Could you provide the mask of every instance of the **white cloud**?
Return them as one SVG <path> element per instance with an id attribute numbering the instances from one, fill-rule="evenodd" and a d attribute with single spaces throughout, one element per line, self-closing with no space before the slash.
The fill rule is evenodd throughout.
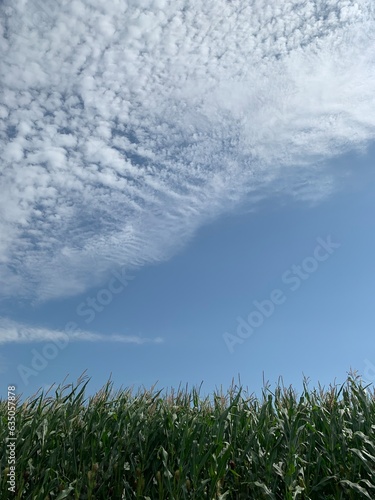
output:
<path id="1" fill-rule="evenodd" d="M 3 55 L 0 70 L 3 92 L 0 104 L 0 139 L 5 145 L 0 155 L 2 166 L 0 212 L 0 262 L 1 296 L 43 300 L 77 294 L 100 282 L 114 265 L 138 266 L 170 257 L 205 222 L 247 199 L 256 200 L 285 187 L 292 196 L 316 201 L 335 190 L 335 178 L 323 166 L 331 158 L 354 148 L 362 149 L 375 137 L 375 57 L 373 49 L 375 24 L 372 0 L 256 1 L 245 5 L 238 0 L 210 0 L 206 2 L 171 0 L 118 1 L 78 0 L 63 3 L 21 0 L 6 0 L 0 4 L 0 50 Z M 94 252 L 102 264 L 93 270 L 91 256 Z"/>
<path id="2" fill-rule="evenodd" d="M 130 336 L 114 334 L 110 335 L 104 335 L 81 330 L 77 329 L 71 332 L 67 332 L 45 328 L 29 326 L 15 321 L 4 318 L 0 318 L 0 345 L 9 344 L 16 344 L 58 341 L 64 341 L 69 340 L 69 342 L 81 341 L 88 342 L 112 342 L 132 344 L 161 343 L 164 341 L 161 337 L 152 338 L 148 338 L 137 336 Z M 1 366 L 1 357 L 0 359 L 0 368 Z"/>

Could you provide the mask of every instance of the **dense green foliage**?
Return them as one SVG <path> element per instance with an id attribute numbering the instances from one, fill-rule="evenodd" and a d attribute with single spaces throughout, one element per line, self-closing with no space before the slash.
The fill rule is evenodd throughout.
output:
<path id="1" fill-rule="evenodd" d="M 52 398 L 42 393 L 18 406 L 16 419 L 17 441 L 16 498 L 29 499 L 175 499 L 344 499 L 375 498 L 375 394 L 366 389 L 357 377 L 351 375 L 343 385 L 310 390 L 306 383 L 300 397 L 292 389 L 279 386 L 273 391 L 266 385 L 261 399 L 243 394 L 243 390 L 235 386 L 225 395 L 217 392 L 209 398 L 200 398 L 199 390 L 179 390 L 163 396 L 161 392 L 143 390 L 134 395 L 130 389 L 114 392 L 110 382 L 92 398 L 85 398 L 86 381 L 82 379 L 74 386 L 59 387 Z M 6 439 L 8 435 L 6 401 L 0 403 L 0 495 L 2 499 L 15 497 L 8 493 Z"/>

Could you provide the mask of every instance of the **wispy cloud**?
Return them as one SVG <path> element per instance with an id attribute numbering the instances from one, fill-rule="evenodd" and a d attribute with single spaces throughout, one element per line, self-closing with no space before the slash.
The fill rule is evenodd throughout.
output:
<path id="1" fill-rule="evenodd" d="M 78 330 L 69 334 L 62 331 L 43 328 L 33 327 L 4 318 L 0 320 L 0 345 L 9 344 L 35 343 L 42 342 L 58 341 L 71 342 L 75 341 L 92 342 L 113 342 L 133 344 L 160 343 L 164 341 L 161 337 L 151 338 L 147 338 L 136 336 L 130 336 L 114 334 L 110 335 L 106 335 Z"/>
<path id="2" fill-rule="evenodd" d="M 114 265 L 137 266 L 166 259 L 190 238 L 201 224 L 247 199 L 255 201 L 280 190 L 305 200 L 317 200 L 330 194 L 336 187 L 333 173 L 324 168 L 328 159 L 354 148 L 361 149 L 375 137 L 375 64 L 373 48 L 375 25 L 372 0 L 316 1 L 283 0 L 243 2 L 222 0 L 197 1 L 165 0 L 126 2 L 96 0 L 53 3 L 53 10 L 41 7 L 37 1 L 5 0 L 0 6 L 1 83 L 3 90 L 0 106 L 0 139 L 5 145 L 0 154 L 2 168 L 0 208 L 0 262 L 1 296 L 43 300 L 82 293 L 90 286 L 100 283 Z M 92 266 L 91 254 L 98 255 L 98 265 Z"/>

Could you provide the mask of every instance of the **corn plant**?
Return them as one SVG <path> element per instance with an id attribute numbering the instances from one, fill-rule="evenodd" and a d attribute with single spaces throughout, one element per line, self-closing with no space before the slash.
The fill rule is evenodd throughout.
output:
<path id="1" fill-rule="evenodd" d="M 168 393 L 156 389 L 134 391 L 128 388 L 114 391 L 112 382 L 108 382 L 95 396 L 86 397 L 87 378 L 81 377 L 75 385 L 59 385 L 53 397 L 42 391 L 22 403 L 19 399 L 16 414 L 16 499 L 75 499 L 79 500 L 108 499 L 182 500 L 189 499 L 237 499 L 334 500 L 375 498 L 375 392 L 365 387 L 357 376 L 351 374 L 344 384 L 310 390 L 305 379 L 301 395 L 279 383 L 273 391 L 266 383 L 260 398 L 248 394 L 244 389 L 233 384 L 226 394 L 217 391 L 210 397 L 200 397 L 200 388 L 182 389 Z M 5 401 L 0 401 L 0 498 L 9 498 L 7 478 L 7 407 Z"/>

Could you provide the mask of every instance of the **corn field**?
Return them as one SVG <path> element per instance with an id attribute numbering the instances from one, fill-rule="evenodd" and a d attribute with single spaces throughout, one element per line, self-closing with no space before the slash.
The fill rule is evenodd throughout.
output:
<path id="1" fill-rule="evenodd" d="M 218 391 L 209 397 L 201 398 L 199 389 L 170 391 L 141 390 L 135 393 L 130 389 L 114 390 L 110 381 L 94 396 L 85 398 L 87 378 L 83 377 L 74 385 L 59 385 L 53 397 L 41 392 L 16 407 L 16 493 L 8 492 L 7 444 L 7 401 L 0 401 L 0 499 L 147 499 L 151 500 L 196 499 L 305 499 L 375 499 L 375 392 L 364 386 L 359 377 L 350 375 L 344 384 L 310 390 L 305 380 L 301 394 L 280 384 L 274 390 L 266 383 L 260 398 L 248 394 L 240 387 L 233 384 L 226 394 Z"/>

